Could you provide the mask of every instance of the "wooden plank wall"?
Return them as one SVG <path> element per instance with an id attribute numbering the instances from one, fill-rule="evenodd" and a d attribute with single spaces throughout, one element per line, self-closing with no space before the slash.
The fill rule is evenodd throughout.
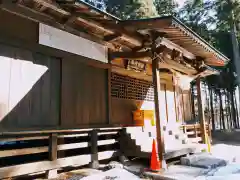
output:
<path id="1" fill-rule="evenodd" d="M 121 99 L 113 97 L 112 98 L 112 119 L 110 123 L 113 124 L 131 125 L 133 124 L 132 112 L 136 110 L 137 110 L 137 102 L 134 100 Z"/>
<path id="2" fill-rule="evenodd" d="M 75 59 L 64 59 L 62 65 L 62 100 L 61 126 L 68 127 L 81 127 L 82 125 L 87 126 L 105 124 L 107 124 L 108 120 L 107 101 L 108 96 L 107 94 L 108 90 L 107 81 L 107 70 L 103 69 L 100 69 L 88 66 L 79 62 Z"/>
<path id="3" fill-rule="evenodd" d="M 1 86 L 0 91 L 0 129 L 5 130 L 33 129 L 46 128 L 73 128 L 90 127 L 94 125 L 103 125 L 108 124 L 108 110 L 107 105 L 108 101 L 107 80 L 107 70 L 92 67 L 78 62 L 79 55 L 76 59 L 67 58 L 63 60 L 38 53 L 34 53 L 26 50 L 5 45 L 0 45 L 0 82 Z"/>
<path id="4" fill-rule="evenodd" d="M 56 58 L 50 57 L 37 53 L 33 53 L 29 51 L 5 45 L 0 45 L 0 82 L 1 86 L 0 91 L 0 128 L 3 129 L 30 128 L 47 127 L 53 127 L 58 125 L 59 117 L 59 101 L 60 93 L 59 95 L 60 81 L 60 60 Z"/>
<path id="5" fill-rule="evenodd" d="M 38 23 L 22 17 L 18 16 L 17 15 L 6 11 L 0 10 L 0 24 L 1 22 L 0 30 L 0 34 L 5 36 L 8 35 L 9 37 L 16 38 L 29 42 L 36 43 L 38 39 Z"/>

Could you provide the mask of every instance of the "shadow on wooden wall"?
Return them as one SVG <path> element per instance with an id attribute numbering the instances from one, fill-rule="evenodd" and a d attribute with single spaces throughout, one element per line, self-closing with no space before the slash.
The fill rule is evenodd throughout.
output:
<path id="1" fill-rule="evenodd" d="M 39 53 L 33 53 L 29 51 L 4 45 L 0 45 L 0 82 L 1 86 L 0 91 L 0 125 L 1 129 L 5 129 L 30 128 L 52 126 L 58 125 L 59 121 L 59 110 L 60 88 L 60 60 L 52 57 L 49 57 Z"/>

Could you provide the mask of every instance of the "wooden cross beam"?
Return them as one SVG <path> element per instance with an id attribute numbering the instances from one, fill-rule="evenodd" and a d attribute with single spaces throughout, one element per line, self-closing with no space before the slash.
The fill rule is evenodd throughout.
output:
<path id="1" fill-rule="evenodd" d="M 148 51 L 135 52 L 131 51 L 127 52 L 109 52 L 109 59 L 112 60 L 117 58 L 128 59 L 144 60 L 148 60 L 151 59 L 152 53 L 151 51 L 147 50 Z M 160 46 L 155 50 L 154 54 L 159 54 L 165 51 L 166 49 L 166 47 L 164 46 Z"/>
<path id="2" fill-rule="evenodd" d="M 168 48 L 172 50 L 175 50 L 183 54 L 183 56 L 184 56 L 189 59 L 196 59 L 196 56 L 182 47 L 165 38 L 164 37 L 160 37 L 156 40 L 158 44 L 164 45 Z"/>
<path id="3" fill-rule="evenodd" d="M 117 58 L 127 59 L 140 60 L 147 60 L 151 59 L 151 53 L 150 51 L 138 52 L 134 52 L 130 51 L 132 52 L 111 52 L 109 53 L 109 57 L 110 61 L 111 61 Z"/>

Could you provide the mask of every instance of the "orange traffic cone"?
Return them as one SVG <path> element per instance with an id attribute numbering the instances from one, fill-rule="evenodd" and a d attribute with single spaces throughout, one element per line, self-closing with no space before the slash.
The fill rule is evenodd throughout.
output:
<path id="1" fill-rule="evenodd" d="M 156 143 L 154 138 L 153 140 L 152 149 L 151 158 L 151 162 L 150 169 L 153 171 L 159 171 L 161 168 L 161 164 L 159 160 L 158 154 L 156 148 Z"/>

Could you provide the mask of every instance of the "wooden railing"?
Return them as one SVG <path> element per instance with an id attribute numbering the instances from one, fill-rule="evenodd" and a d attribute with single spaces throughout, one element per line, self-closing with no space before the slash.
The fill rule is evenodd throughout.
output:
<path id="1" fill-rule="evenodd" d="M 196 143 L 201 143 L 203 142 L 202 137 L 202 133 L 200 124 L 190 124 L 186 125 L 181 125 L 181 127 L 180 127 L 190 140 L 191 142 Z M 206 127 L 207 133 L 210 141 L 210 143 L 212 138 L 211 131 L 211 127 L 207 124 L 206 123 Z"/>
<path id="2" fill-rule="evenodd" d="M 106 128 L 104 129 L 66 130 L 40 131 L 18 132 L 16 133 L 12 132 L 2 133 L 0 136 L 0 179 L 26 175 L 43 172 L 48 175 L 57 173 L 57 171 L 67 167 L 77 167 L 88 164 L 93 167 L 98 166 L 98 161 L 112 158 L 119 155 L 119 146 L 118 139 L 120 128 Z"/>

